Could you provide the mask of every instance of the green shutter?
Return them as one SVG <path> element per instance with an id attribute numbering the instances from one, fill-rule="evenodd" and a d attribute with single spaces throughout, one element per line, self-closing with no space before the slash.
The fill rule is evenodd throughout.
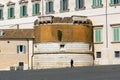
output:
<path id="1" fill-rule="evenodd" d="M 3 9 L 0 9 L 0 19 L 3 19 Z"/>
<path id="2" fill-rule="evenodd" d="M 0 20 L 2 17 L 2 10 L 0 8 Z"/>
<path id="3" fill-rule="evenodd" d="M 50 3 L 46 2 L 46 13 L 49 13 L 49 4 Z"/>
<path id="4" fill-rule="evenodd" d="M 97 33 L 98 35 L 98 30 L 95 30 L 95 42 L 99 41 L 98 40 L 98 36 Z"/>
<path id="5" fill-rule="evenodd" d="M 117 35 L 118 33 L 117 37 L 117 41 L 120 41 L 120 33 L 119 35 L 120 31 L 120 28 L 117 29 Z"/>
<path id="6" fill-rule="evenodd" d="M 12 8 L 12 19 L 14 16 L 14 8 Z"/>
<path id="7" fill-rule="evenodd" d="M 10 17 L 10 8 L 8 8 L 8 20 Z"/>
<path id="8" fill-rule="evenodd" d="M 80 5 L 79 1 L 80 0 L 76 0 L 76 9 L 79 9 L 79 3 Z"/>
<path id="9" fill-rule="evenodd" d="M 38 15 L 40 12 L 40 4 L 38 4 Z"/>
<path id="10" fill-rule="evenodd" d="M 66 0 L 66 10 L 68 10 L 68 0 Z"/>
<path id="11" fill-rule="evenodd" d="M 118 30 L 118 41 L 120 41 L 120 27 Z"/>
<path id="12" fill-rule="evenodd" d="M 118 35 L 119 31 L 117 27 L 116 29 L 116 41 L 118 41 Z"/>
<path id="13" fill-rule="evenodd" d="M 117 33 L 116 31 L 117 35 L 116 33 L 117 37 L 116 35 L 116 41 L 119 41 L 119 28 L 117 28 Z"/>
<path id="14" fill-rule="evenodd" d="M 82 7 L 80 8 L 84 8 L 85 7 L 85 3 L 84 0 L 81 0 L 82 5 L 81 3 Z"/>
<path id="15" fill-rule="evenodd" d="M 116 41 L 116 28 L 113 28 L 113 41 Z"/>
<path id="16" fill-rule="evenodd" d="M 99 42 L 101 42 L 101 30 L 99 28 L 98 32 L 99 30 Z"/>
<path id="17" fill-rule="evenodd" d="M 35 11 L 35 4 L 33 4 L 32 7 L 32 14 L 35 15 L 36 14 Z"/>
<path id="18" fill-rule="evenodd" d="M 113 36 L 114 40 L 115 41 L 120 41 L 120 30 L 119 32 L 120 29 L 118 28 L 114 28 L 113 31 L 114 36 L 113 34 L 114 38 Z"/>
<path id="19" fill-rule="evenodd" d="M 63 0 L 60 0 L 60 12 L 63 12 Z"/>
<path id="20" fill-rule="evenodd" d="M 3 20 L 3 8 L 1 11 L 1 17 Z"/>
<path id="21" fill-rule="evenodd" d="M 95 29 L 95 42 L 101 42 L 101 29 L 97 29 L 96 31 Z"/>
<path id="22" fill-rule="evenodd" d="M 50 7 L 52 12 L 53 10 L 53 2 L 51 2 L 51 6 Z"/>
<path id="23" fill-rule="evenodd" d="M 120 0 L 118 0 L 118 4 L 120 4 Z"/>
<path id="24" fill-rule="evenodd" d="M 24 16 L 27 16 L 27 6 L 25 4 L 25 11 L 24 9 L 25 13 Z"/>
<path id="25" fill-rule="evenodd" d="M 110 4 L 113 5 L 114 4 L 114 0 L 110 0 Z"/>
<path id="26" fill-rule="evenodd" d="M 101 7 L 102 7 L 102 0 L 99 0 L 98 6 Z"/>
<path id="27" fill-rule="evenodd" d="M 23 15 L 23 6 L 20 6 L 20 17 L 24 16 Z"/>
<path id="28" fill-rule="evenodd" d="M 95 8 L 96 6 L 96 0 L 92 0 L 92 7 Z"/>

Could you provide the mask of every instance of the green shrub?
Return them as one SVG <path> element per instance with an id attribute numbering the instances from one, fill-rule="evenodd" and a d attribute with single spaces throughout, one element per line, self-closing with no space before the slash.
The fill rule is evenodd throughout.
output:
<path id="1" fill-rule="evenodd" d="M 60 30 L 57 31 L 58 40 L 61 41 L 62 39 L 62 31 Z"/>

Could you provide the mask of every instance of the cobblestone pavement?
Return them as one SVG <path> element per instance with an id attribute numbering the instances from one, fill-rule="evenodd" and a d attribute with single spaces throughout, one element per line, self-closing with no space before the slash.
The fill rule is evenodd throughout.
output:
<path id="1" fill-rule="evenodd" d="M 39 70 L 35 70 L 21 71 L 0 71 L 0 80 L 120 80 L 120 65 L 116 65 L 114 66 L 110 65 L 112 66 L 94 66 L 84 67 L 74 68 L 70 68 L 54 69 Z"/>

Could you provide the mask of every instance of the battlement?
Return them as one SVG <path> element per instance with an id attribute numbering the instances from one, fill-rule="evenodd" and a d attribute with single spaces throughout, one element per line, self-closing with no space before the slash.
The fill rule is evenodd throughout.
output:
<path id="1" fill-rule="evenodd" d="M 57 24 L 61 23 L 65 23 L 78 24 L 90 24 L 89 19 L 88 21 L 87 16 L 78 16 L 74 15 L 70 17 L 62 17 L 64 18 L 60 17 L 48 16 L 41 16 L 37 18 L 39 19 L 35 21 L 35 25 L 48 24 L 52 24 L 59 23 Z"/>

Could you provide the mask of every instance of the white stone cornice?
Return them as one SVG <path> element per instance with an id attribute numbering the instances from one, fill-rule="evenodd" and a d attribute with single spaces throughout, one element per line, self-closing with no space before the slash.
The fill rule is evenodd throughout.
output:
<path id="1" fill-rule="evenodd" d="M 11 1 L 10 0 L 7 4 L 7 6 L 15 5 L 15 3 Z"/>
<path id="2" fill-rule="evenodd" d="M 20 0 L 19 3 L 19 4 L 28 3 L 28 1 L 26 0 Z"/>

